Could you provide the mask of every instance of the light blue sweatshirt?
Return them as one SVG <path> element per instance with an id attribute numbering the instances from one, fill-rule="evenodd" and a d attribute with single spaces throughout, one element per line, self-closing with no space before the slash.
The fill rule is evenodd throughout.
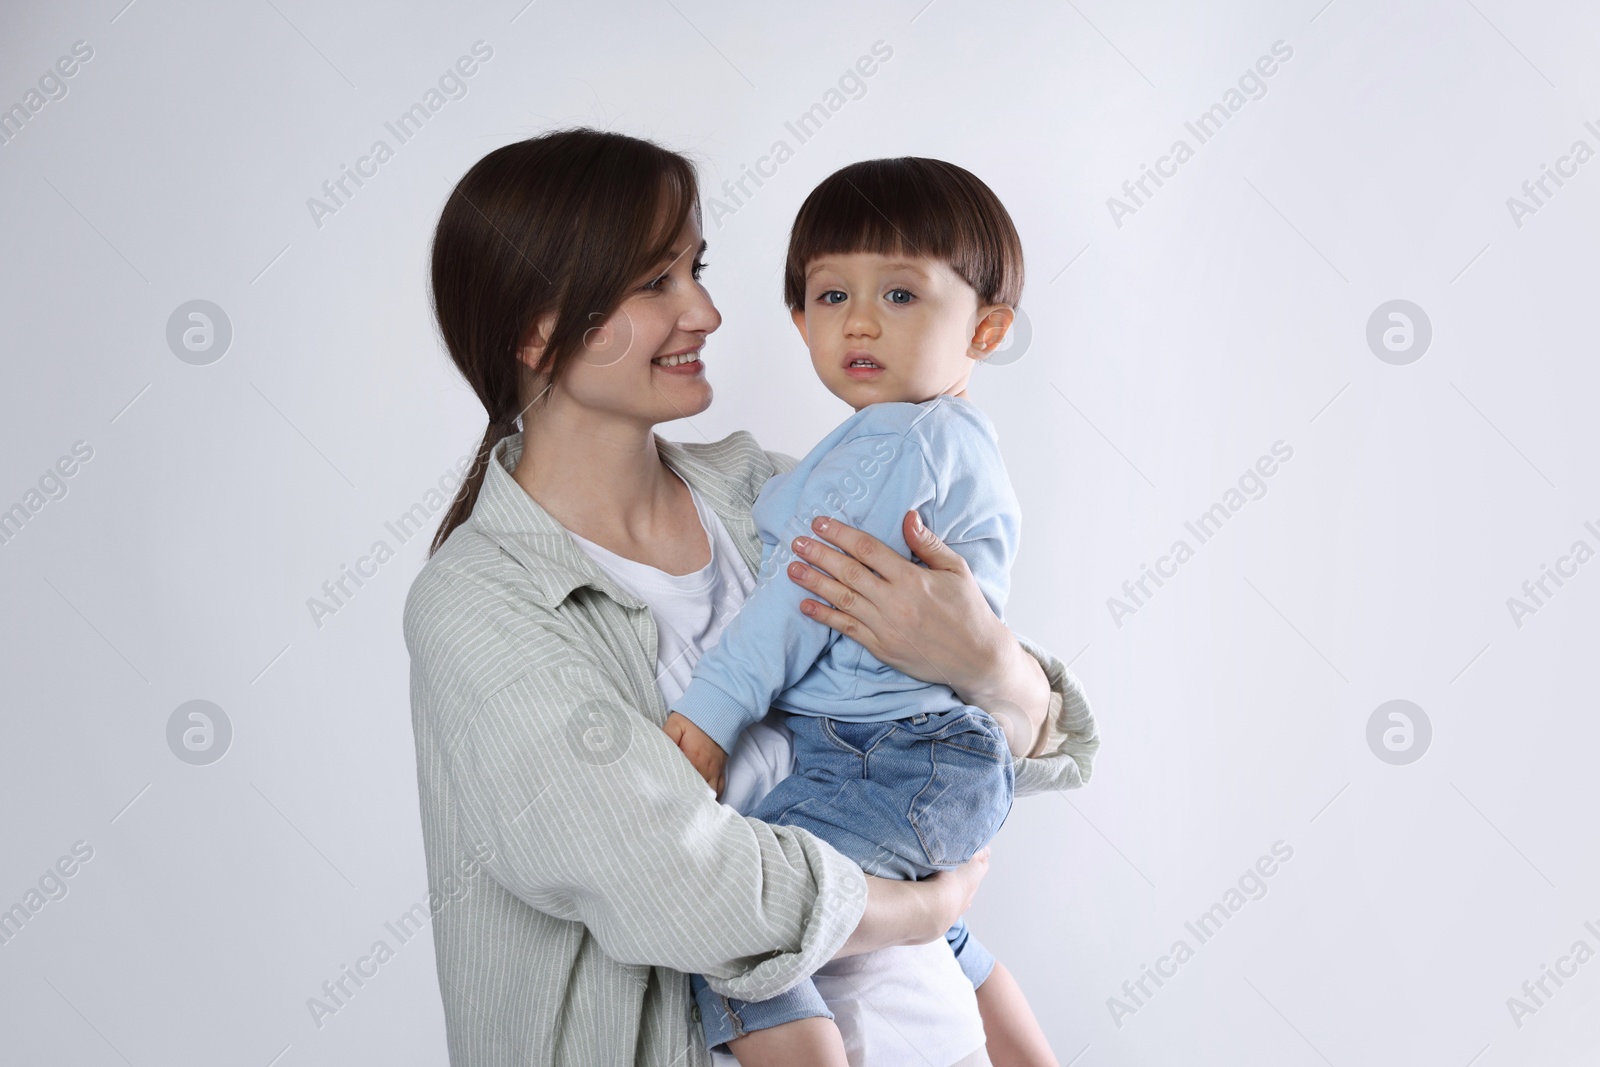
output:
<path id="1" fill-rule="evenodd" d="M 924 683 L 882 663 L 861 645 L 798 611 L 809 592 L 786 577 L 795 536 L 815 536 L 810 520 L 822 514 L 874 535 L 908 558 L 914 558 L 902 534 L 902 519 L 915 508 L 926 526 L 965 558 L 995 614 L 1002 618 L 1020 533 L 1020 513 L 991 421 L 975 404 L 944 395 L 923 403 L 879 403 L 863 408 L 825 437 L 792 471 L 768 480 L 752 510 L 764 546 L 758 584 L 715 645 L 697 662 L 689 688 L 673 706 L 729 752 L 743 728 L 765 716 L 770 705 L 792 713 L 860 722 L 883 721 L 955 709 L 964 704 L 947 685 Z"/>

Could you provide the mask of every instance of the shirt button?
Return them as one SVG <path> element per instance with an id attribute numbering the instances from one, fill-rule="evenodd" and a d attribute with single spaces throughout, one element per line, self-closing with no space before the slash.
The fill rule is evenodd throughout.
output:
<path id="1" fill-rule="evenodd" d="M 689 1014 L 691 1021 L 697 1024 L 701 1021 L 699 1008 L 697 1004 L 693 1004 L 690 1008 Z"/>

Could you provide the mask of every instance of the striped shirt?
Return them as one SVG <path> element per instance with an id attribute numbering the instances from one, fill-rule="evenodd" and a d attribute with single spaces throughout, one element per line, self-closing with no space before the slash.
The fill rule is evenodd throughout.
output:
<path id="1" fill-rule="evenodd" d="M 451 1060 L 455 1067 L 553 1067 L 632 1064 L 638 1067 L 705 1067 L 709 1062 L 685 972 L 703 973 L 716 991 L 745 1000 L 769 999 L 828 961 L 854 928 L 864 907 L 865 883 L 859 868 L 807 831 L 750 820 L 719 803 L 660 728 L 667 714 L 655 677 L 657 634 L 648 606 L 610 580 L 511 476 L 522 450 L 520 433 L 496 444 L 474 511 L 425 566 L 412 587 L 405 610 L 421 811 L 436 954 Z M 703 496 L 724 523 L 753 573 L 762 551 L 750 509 L 764 482 L 796 461 L 762 449 L 742 430 L 709 445 L 656 441 L 661 460 Z M 1016 763 L 1017 794 L 1076 787 L 1088 779 L 1099 738 L 1081 688 L 1059 660 L 1019 638 L 1044 667 L 1053 689 L 1043 755 Z"/>

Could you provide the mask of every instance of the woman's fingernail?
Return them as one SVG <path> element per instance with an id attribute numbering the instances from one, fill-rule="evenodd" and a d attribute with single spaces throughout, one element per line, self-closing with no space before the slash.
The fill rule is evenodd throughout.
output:
<path id="1" fill-rule="evenodd" d="M 794 545 L 796 552 L 804 552 L 808 550 L 811 543 L 808 538 L 802 536 L 795 539 Z"/>
<path id="2" fill-rule="evenodd" d="M 814 520 L 813 525 L 818 532 L 825 533 L 829 527 L 829 520 L 825 517 L 819 517 Z"/>
<path id="3" fill-rule="evenodd" d="M 815 609 L 813 604 L 808 601 L 802 603 L 801 608 L 804 614 L 810 616 L 815 614 Z"/>
<path id="4" fill-rule="evenodd" d="M 925 533 L 925 528 L 919 513 L 913 511 L 913 527 L 915 532 L 919 534 Z"/>

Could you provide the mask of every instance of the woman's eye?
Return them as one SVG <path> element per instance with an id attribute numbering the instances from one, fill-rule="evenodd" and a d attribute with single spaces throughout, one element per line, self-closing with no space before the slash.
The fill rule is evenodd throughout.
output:
<path id="1" fill-rule="evenodd" d="M 670 269 L 651 281 L 641 286 L 642 291 L 658 291 L 662 289 L 671 275 Z M 695 261 L 691 267 L 691 278 L 697 281 L 708 265 L 705 261 Z"/>
<path id="2" fill-rule="evenodd" d="M 825 304 L 834 305 L 842 302 L 847 298 L 846 294 L 838 290 L 828 290 L 818 296 L 819 301 Z"/>
<path id="3" fill-rule="evenodd" d="M 908 290 L 896 288 L 891 290 L 886 294 L 886 298 L 892 303 L 899 304 L 905 304 L 910 302 L 915 297 Z"/>

